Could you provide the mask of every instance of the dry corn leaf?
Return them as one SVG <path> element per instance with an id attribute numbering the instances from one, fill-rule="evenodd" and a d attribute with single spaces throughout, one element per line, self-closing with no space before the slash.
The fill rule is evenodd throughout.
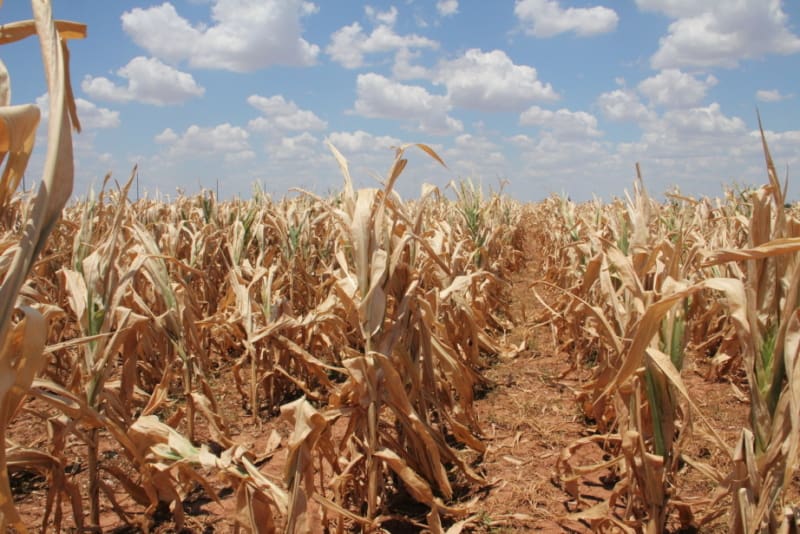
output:
<path id="1" fill-rule="evenodd" d="M 39 124 L 40 112 L 36 106 L 28 104 L 15 106 L 3 105 L 0 109 L 0 163 L 8 155 L 8 159 L 0 183 L 0 209 L 4 209 L 19 185 L 28 163 L 34 144 L 36 130 Z M 0 64 L 0 69 L 5 72 L 5 66 Z"/>
<path id="2" fill-rule="evenodd" d="M 0 441 L 3 445 L 0 449 L 0 529 L 9 526 L 24 534 L 27 530 L 14 505 L 8 475 L 5 445 L 6 428 L 16 412 L 23 397 L 27 394 L 35 375 L 45 363 L 43 349 L 46 337 L 46 326 L 42 315 L 30 308 L 22 307 L 24 318 L 16 325 L 11 330 L 0 346 Z"/>

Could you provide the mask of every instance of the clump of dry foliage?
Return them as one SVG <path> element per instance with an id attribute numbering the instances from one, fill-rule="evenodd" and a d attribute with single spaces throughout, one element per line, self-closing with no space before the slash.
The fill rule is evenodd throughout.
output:
<path id="1" fill-rule="evenodd" d="M 669 524 L 682 528 L 701 528 L 727 514 L 729 532 L 797 532 L 798 506 L 782 499 L 797 470 L 800 409 L 798 346 L 800 315 L 798 309 L 800 232 L 797 219 L 786 203 L 786 185 L 780 185 L 762 130 L 769 184 L 740 193 L 729 192 L 725 200 L 695 200 L 673 192 L 663 206 L 649 197 L 639 177 L 632 197 L 606 205 L 596 202 L 578 206 L 564 199 L 552 198 L 543 206 L 564 230 L 555 236 L 549 279 L 536 284 L 556 288 L 560 296 L 548 313 L 565 351 L 573 355 L 572 368 L 590 371 L 577 399 L 595 433 L 577 440 L 563 452 L 557 468 L 565 488 L 577 501 L 580 509 L 572 515 L 599 530 L 663 532 Z M 726 442 L 699 407 L 683 376 L 685 358 L 709 359 L 707 380 L 730 380 L 750 406 L 749 425 L 742 428 L 736 443 Z M 578 483 L 596 472 L 615 480 L 609 498 L 593 505 L 580 498 Z M 608 453 L 603 463 L 582 466 L 575 453 L 580 449 L 599 445 Z M 698 473 L 713 490 L 707 495 L 683 494 L 688 475 Z M 723 470 L 690 453 L 690 447 L 714 458 L 725 458 Z"/>

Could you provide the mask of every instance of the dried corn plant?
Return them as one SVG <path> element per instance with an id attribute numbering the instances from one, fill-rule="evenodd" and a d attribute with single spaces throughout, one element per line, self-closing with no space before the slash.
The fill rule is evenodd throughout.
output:
<path id="1" fill-rule="evenodd" d="M 342 350 L 341 361 L 347 379 L 332 389 L 326 408 L 316 410 L 305 398 L 281 409 L 295 426 L 287 469 L 290 496 L 289 521 L 299 532 L 309 527 L 309 504 L 314 500 L 342 531 L 347 520 L 371 530 L 392 517 L 389 499 L 393 492 L 402 491 L 428 508 L 427 525 L 434 532 L 442 532 L 441 515 L 463 515 L 467 510 L 446 504 L 454 495 L 452 480 L 444 465 L 451 465 L 469 482 L 481 482 L 481 477 L 470 468 L 462 454 L 450 444 L 451 438 L 476 451 L 484 450 L 472 405 L 472 389 L 480 379 L 475 364 L 481 349 L 494 344 L 481 330 L 484 321 L 476 317 L 471 301 L 477 302 L 481 284 L 492 277 L 482 269 L 459 275 L 446 259 L 444 234 L 435 228 L 428 237 L 422 223 L 434 189 L 426 188 L 426 193 L 411 210 L 392 190 L 406 163 L 400 148 L 383 190 L 371 189 L 353 190 L 345 158 L 332 148 L 346 181 L 341 206 L 331 212 L 343 232 L 334 252 L 337 261 L 335 296 L 349 327 L 360 334 L 354 348 Z M 464 314 L 472 315 L 467 328 L 455 326 Z M 315 484 L 314 459 L 328 468 L 318 470 Z M 417 145 L 435 159 L 440 159 L 427 146 Z M 327 484 L 323 473 L 330 471 Z"/>
<path id="2" fill-rule="evenodd" d="M 678 509 L 680 520 L 687 525 L 693 520 L 691 508 L 681 501 L 678 474 L 683 444 L 692 431 L 692 419 L 701 419 L 680 377 L 687 340 L 686 322 L 691 319 L 689 301 L 709 287 L 705 281 L 697 283 L 701 248 L 691 233 L 689 210 L 675 204 L 665 211 L 648 197 L 639 179 L 622 212 L 619 205 L 610 207 L 608 215 L 592 205 L 596 227 L 585 221 L 585 227 L 597 229 L 585 239 L 582 274 L 570 291 L 564 292 L 552 318 L 561 328 L 570 349 L 591 352 L 591 358 L 579 357 L 574 361 L 590 361 L 591 376 L 584 384 L 577 398 L 587 416 L 602 434 L 579 440 L 565 450 L 558 464 L 566 489 L 580 502 L 578 484 L 587 474 L 611 470 L 619 478 L 608 500 L 573 515 L 591 521 L 595 528 L 611 524 L 626 531 L 642 525 L 647 532 L 662 532 L 670 509 Z M 612 458 L 597 465 L 576 465 L 573 457 L 578 448 L 603 444 Z M 712 443 L 724 452 L 726 445 L 716 438 Z M 573 241 L 580 242 L 580 236 L 570 236 Z M 714 429 L 705 429 L 712 436 Z"/>
<path id="3" fill-rule="evenodd" d="M 736 261 L 745 263 L 745 284 L 738 299 L 730 301 L 730 314 L 735 325 L 741 350 L 742 365 L 746 374 L 750 405 L 750 428 L 744 428 L 734 449 L 734 470 L 722 486 L 718 496 L 731 492 L 733 505 L 729 526 L 731 532 L 743 533 L 760 532 L 789 532 L 797 528 L 798 517 L 794 509 L 781 503 L 781 496 L 786 490 L 797 467 L 800 430 L 800 402 L 798 352 L 798 293 L 800 289 L 800 236 L 790 233 L 794 227 L 784 208 L 786 191 L 781 187 L 762 129 L 761 133 L 769 180 L 769 184 L 753 193 L 750 226 L 750 247 L 745 249 L 722 249 L 709 254 L 706 264 L 710 266 Z"/>
<path id="4" fill-rule="evenodd" d="M 547 321 L 557 329 L 562 351 L 572 355 L 573 371 L 586 378 L 578 398 L 590 425 L 600 432 L 579 440 L 564 451 L 558 465 L 565 487 L 577 500 L 580 509 L 570 517 L 585 520 L 595 528 L 615 528 L 627 531 L 662 532 L 673 509 L 682 526 L 703 525 L 720 517 L 731 496 L 730 528 L 735 532 L 790 531 L 795 511 L 781 499 L 796 469 L 797 445 L 796 409 L 793 405 L 792 373 L 796 366 L 797 250 L 797 223 L 785 207 L 785 187 L 779 183 L 765 142 L 769 184 L 761 189 L 727 194 L 726 202 L 693 199 L 674 191 L 663 206 L 649 200 L 639 183 L 626 203 L 573 205 L 566 199 L 552 199 L 543 205 L 562 228 L 552 233 L 553 257 L 560 257 L 564 267 L 546 270 L 546 279 L 534 284 L 558 296 L 548 307 Z M 680 374 L 687 352 L 695 358 L 709 357 L 707 379 L 742 380 L 750 394 L 751 426 L 742 432 L 736 446 L 723 440 L 696 405 Z M 579 495 L 579 484 L 591 473 L 609 473 L 616 481 L 607 500 L 588 508 Z M 713 497 L 687 499 L 682 495 L 680 466 L 685 464 L 718 488 Z M 687 449 L 690 438 L 728 458 L 729 473 L 690 456 Z M 576 453 L 579 448 L 599 445 L 609 454 L 606 461 L 595 465 L 580 464 Z"/>
<path id="5" fill-rule="evenodd" d="M 61 288 L 82 337 L 88 340 L 75 351 L 59 351 L 56 358 L 60 365 L 66 364 L 74 371 L 63 384 L 73 384 L 72 390 L 80 393 L 86 407 L 98 416 L 106 413 L 105 425 L 114 425 L 116 435 L 125 435 L 124 430 L 131 421 L 130 401 L 133 395 L 135 364 L 134 358 L 127 362 L 126 370 L 118 384 L 107 384 L 116 368 L 116 355 L 128 343 L 128 339 L 146 319 L 122 303 L 135 270 L 119 271 L 116 261 L 122 250 L 121 234 L 124 203 L 120 202 L 110 225 L 105 228 L 102 235 L 95 234 L 93 219 L 97 204 L 90 199 L 85 203 L 80 231 L 76 233 L 71 266 L 62 268 L 59 272 Z M 101 478 L 98 468 L 100 427 L 93 427 L 77 434 L 86 440 L 89 477 L 89 521 L 92 526 L 99 526 Z M 57 382 L 51 382 L 51 390 L 56 391 Z"/>
<path id="6" fill-rule="evenodd" d="M 680 463 L 687 462 L 696 467 L 702 463 L 689 457 L 684 449 L 689 436 L 705 435 L 708 442 L 723 454 L 728 454 L 728 447 L 710 426 L 683 382 L 681 372 L 684 348 L 683 328 L 684 314 L 681 303 L 703 291 L 712 290 L 734 293 L 739 280 L 717 278 L 706 280 L 690 286 L 667 278 L 659 288 L 660 298 L 649 304 L 631 332 L 630 343 L 623 342 L 625 349 L 619 367 L 592 404 L 609 403 L 614 407 L 613 432 L 578 441 L 564 452 L 559 463 L 568 490 L 577 496 L 577 483 L 582 476 L 616 466 L 620 480 L 614 487 L 608 500 L 584 511 L 576 512 L 573 517 L 589 519 L 595 527 L 611 523 L 627 531 L 643 530 L 648 533 L 663 532 L 670 509 L 675 509 L 683 526 L 688 526 L 695 520 L 691 504 L 682 499 L 678 474 Z M 570 461 L 576 449 L 589 443 L 609 443 L 615 453 L 611 459 L 598 465 L 576 466 Z M 702 422 L 702 432 L 692 432 L 694 420 Z M 710 474 L 714 480 L 719 474 Z M 619 503 L 621 510 L 614 509 Z"/>
<path id="7" fill-rule="evenodd" d="M 28 306 L 19 306 L 17 296 L 72 190 L 73 174 L 71 128 L 79 129 L 69 77 L 67 39 L 85 37 L 85 26 L 73 23 L 54 22 L 49 2 L 33 1 L 34 20 L 4 25 L 0 31 L 0 45 L 35 35 L 39 38 L 46 77 L 50 112 L 47 137 L 47 149 L 41 185 L 32 200 L 19 238 L 8 232 L 3 237 L 2 286 L 0 290 L 0 363 L 3 380 L 0 386 L 0 488 L 0 528 L 12 527 L 19 532 L 28 532 L 14 505 L 8 478 L 6 446 L 6 429 L 19 408 L 37 373 L 45 363 L 43 350 L 47 336 L 46 324 L 41 313 Z M 34 105 L 11 105 L 9 73 L 0 62 L 0 162 L 5 161 L 0 187 L 0 209 L 6 210 L 25 170 L 32 150 L 40 113 Z M 14 463 L 25 463 L 24 451 L 12 451 Z"/>
<path id="8" fill-rule="evenodd" d="M 184 524 L 184 514 L 181 503 L 187 492 L 194 486 L 200 486 L 209 497 L 219 501 L 213 481 L 221 479 L 234 489 L 235 503 L 235 524 L 237 529 L 241 526 L 253 533 L 271 533 L 286 527 L 288 497 L 285 491 L 277 484 L 262 474 L 254 464 L 246 448 L 240 445 L 234 445 L 215 455 L 205 444 L 198 447 L 172 427 L 162 422 L 155 416 L 141 416 L 130 426 L 129 435 L 139 445 L 141 454 L 146 456 L 146 462 L 142 474 L 147 483 L 145 487 L 149 499 L 155 502 L 176 502 L 174 512 L 176 528 L 181 529 Z"/>
<path id="9" fill-rule="evenodd" d="M 430 528 L 441 528 L 442 517 L 467 513 L 452 502 L 454 486 L 483 481 L 469 466 L 467 449 L 483 451 L 472 391 L 482 380 L 480 371 L 493 356 L 507 351 L 498 339 L 508 324 L 503 279 L 515 266 L 520 254 L 509 247 L 518 205 L 493 196 L 484 207 L 484 269 L 475 265 L 475 247 L 455 205 L 428 186 L 418 201 L 404 202 L 389 187 L 320 199 L 305 195 L 275 203 L 261 195 L 248 202 L 217 203 L 207 193 L 169 203 L 144 199 L 132 205 L 127 199 L 130 184 L 110 190 L 108 177 L 102 190 L 69 207 L 50 247 L 53 259 L 36 266 L 24 300 L 44 314 L 50 328 L 44 377 L 34 380 L 28 418 L 51 436 L 42 450 L 9 445 L 8 459 L 18 470 L 38 470 L 48 475 L 48 496 L 42 526 L 94 528 L 111 520 L 151 529 L 150 514 L 168 511 L 178 529 L 189 524 L 182 503 L 200 489 L 213 500 L 223 483 L 235 489 L 234 524 L 252 531 L 301 530 L 321 520 L 339 529 L 351 524 L 374 528 L 396 516 L 393 501 L 405 495 L 428 506 Z M 256 467 L 263 459 L 230 432 L 230 417 L 216 402 L 217 385 L 232 378 L 238 387 L 244 410 L 260 425 L 279 411 L 294 425 L 285 483 L 274 482 Z M 358 262 L 364 245 L 375 262 L 365 268 Z M 87 466 L 85 473 L 66 475 L 68 465 Z M 396 180 L 404 164 L 399 156 L 391 176 Z M 363 295 L 358 283 L 365 272 L 367 291 Z"/>

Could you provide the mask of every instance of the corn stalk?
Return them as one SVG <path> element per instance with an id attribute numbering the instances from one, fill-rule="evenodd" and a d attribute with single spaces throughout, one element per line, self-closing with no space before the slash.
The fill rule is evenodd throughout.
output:
<path id="1" fill-rule="evenodd" d="M 19 532 L 28 532 L 13 503 L 8 476 L 6 450 L 6 429 L 30 387 L 36 374 L 46 362 L 42 351 L 46 340 L 46 326 L 40 313 L 28 307 L 17 308 L 17 295 L 71 193 L 73 176 L 71 125 L 79 129 L 69 77 L 67 39 L 85 37 L 85 26 L 73 23 L 55 23 L 49 2 L 32 1 L 34 20 L 4 25 L 0 31 L 0 45 L 34 35 L 39 37 L 48 90 L 50 115 L 47 136 L 48 143 L 41 185 L 33 199 L 29 218 L 25 223 L 21 239 L 11 247 L 13 256 L 4 272 L 0 295 L 0 377 L 0 451 L 0 530 L 11 526 Z M 6 160 L 0 184 L 0 209 L 5 209 L 26 168 L 31 151 L 40 114 L 34 105 L 11 106 L 9 75 L 4 65 L 0 62 L 0 162 Z M 23 319 L 14 321 L 14 309 L 19 309 Z"/>
<path id="2" fill-rule="evenodd" d="M 750 232 L 751 248 L 737 250 L 725 249 L 711 253 L 706 262 L 707 267 L 734 261 L 746 262 L 747 272 L 744 294 L 731 303 L 731 315 L 739 339 L 750 400 L 750 429 L 744 428 L 734 449 L 734 471 L 721 489 L 721 495 L 730 492 L 733 498 L 733 508 L 729 527 L 731 532 L 742 533 L 789 531 L 797 526 L 795 513 L 790 507 L 783 511 L 779 505 L 781 493 L 785 492 L 797 465 L 800 437 L 800 401 L 798 351 L 799 328 L 798 297 L 800 293 L 800 237 L 787 237 L 790 230 L 784 207 L 785 189 L 781 188 L 762 128 L 761 135 L 769 180 L 769 184 L 754 193 Z"/>

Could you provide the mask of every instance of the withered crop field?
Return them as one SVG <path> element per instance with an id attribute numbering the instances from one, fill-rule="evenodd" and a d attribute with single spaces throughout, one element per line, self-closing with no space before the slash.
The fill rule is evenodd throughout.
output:
<path id="1" fill-rule="evenodd" d="M 8 76 L 0 76 L 0 113 L 5 166 L 0 188 L 0 529 L 12 532 L 648 532 L 798 532 L 800 483 L 797 466 L 800 431 L 800 213 L 788 204 L 765 141 L 765 184 L 757 188 L 730 188 L 714 200 L 673 193 L 658 201 L 649 195 L 640 176 L 624 199 L 576 204 L 558 195 L 529 205 L 464 182 L 441 189 L 426 185 L 417 199 L 403 199 L 394 191 L 411 149 L 444 164 L 427 145 L 399 146 L 381 188 L 354 190 L 345 157 L 330 146 L 342 174 L 342 190 L 323 198 L 305 191 L 277 200 L 257 190 L 248 200 L 221 201 L 208 191 L 172 200 L 130 199 L 131 178 L 120 183 L 109 177 L 99 192 L 72 196 L 72 128 L 78 125 L 66 65 L 66 39 L 80 37 L 86 29 L 71 23 L 53 24 L 44 2 L 34 21 L 3 28 L 3 40 L 38 34 L 43 44 L 51 111 L 44 176 L 35 194 L 18 194 L 40 115 L 34 106 L 9 106 Z"/>

